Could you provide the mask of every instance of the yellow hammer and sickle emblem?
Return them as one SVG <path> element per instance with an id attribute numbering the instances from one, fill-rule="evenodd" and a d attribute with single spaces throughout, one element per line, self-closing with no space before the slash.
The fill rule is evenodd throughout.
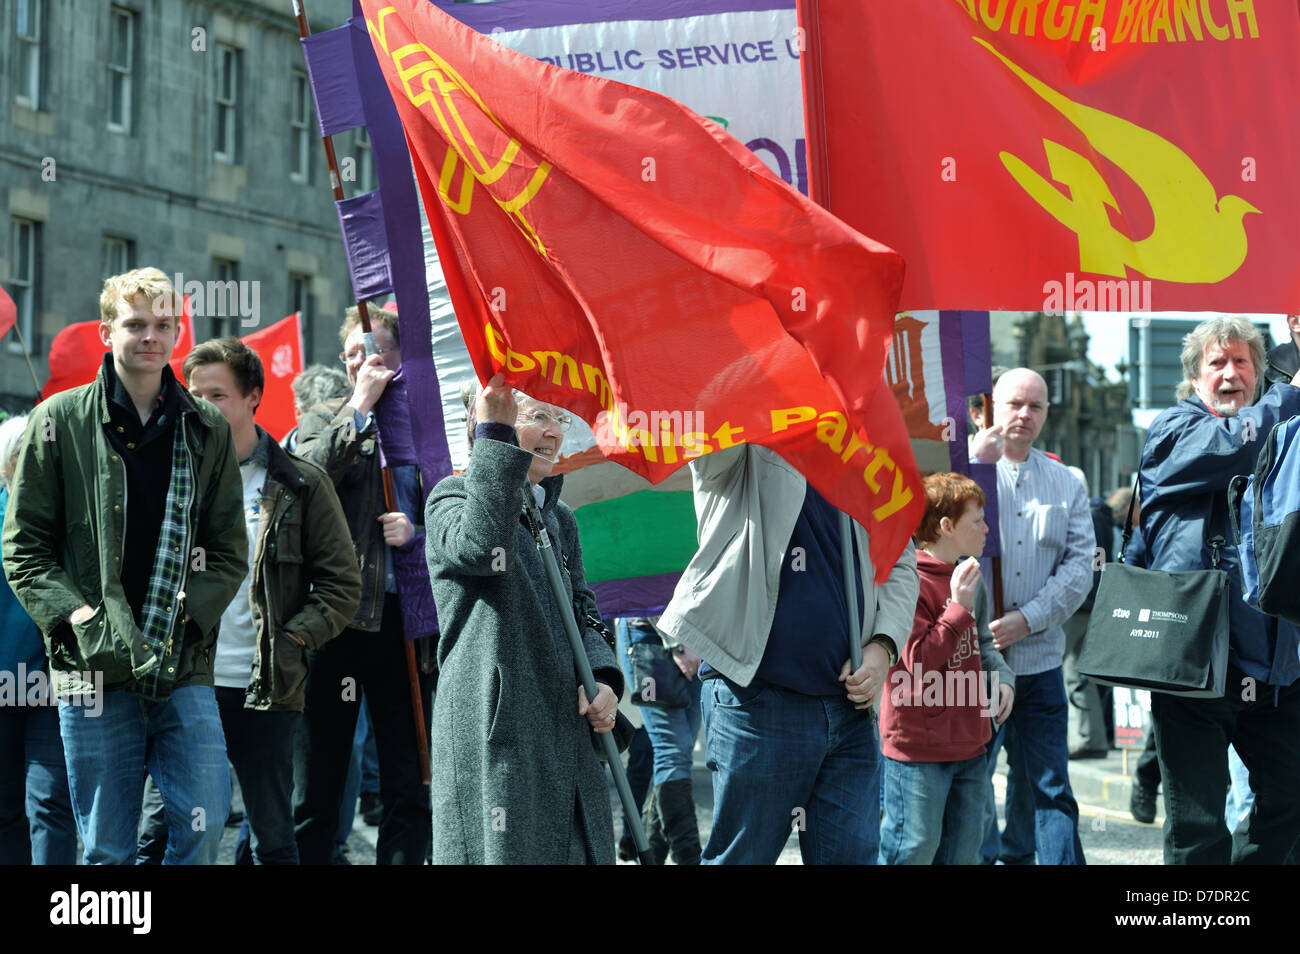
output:
<path id="1" fill-rule="evenodd" d="M 408 99 L 417 108 L 427 105 L 442 129 L 448 144 L 437 185 L 439 194 L 450 208 L 462 215 L 470 214 L 474 180 L 486 186 L 497 182 L 510 170 L 521 149 L 520 142 L 508 134 L 476 92 L 453 67 L 423 43 L 414 41 L 389 52 L 386 18 L 396 12 L 393 6 L 378 11 L 377 23 L 367 20 L 367 28 L 393 62 Z M 537 194 L 552 168 L 551 163 L 543 161 L 535 169 L 526 185 L 514 196 L 504 199 L 487 192 L 515 223 L 532 246 L 544 257 L 547 251 L 536 230 L 521 211 Z M 469 100 L 509 139 L 498 160 L 491 162 L 478 144 L 455 101 L 457 93 Z M 469 174 L 462 173 L 458 198 L 451 195 L 452 181 L 461 162 Z"/>
<path id="2" fill-rule="evenodd" d="M 985 41 L 974 37 L 1032 90 L 1080 130 L 1095 149 L 1131 177 L 1151 204 L 1154 222 L 1150 236 L 1136 242 L 1111 226 L 1105 207 L 1119 208 L 1094 162 L 1056 142 L 1043 139 L 1052 178 L 1070 191 L 1068 197 L 1017 157 L 1005 151 L 999 153 L 1002 162 L 1021 187 L 1051 215 L 1078 235 L 1081 271 L 1124 277 L 1126 265 L 1153 279 L 1184 283 L 1215 283 L 1233 274 L 1244 262 L 1248 248 L 1243 215 L 1261 211 L 1234 194 L 1219 198 L 1213 185 L 1189 157 L 1173 143 L 1127 120 L 1070 100 L 1005 57 Z"/>

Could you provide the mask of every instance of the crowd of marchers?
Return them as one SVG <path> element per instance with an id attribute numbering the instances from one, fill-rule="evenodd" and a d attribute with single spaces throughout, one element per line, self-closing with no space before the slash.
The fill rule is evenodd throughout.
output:
<path id="1" fill-rule="evenodd" d="M 1095 553 L 1170 572 L 1209 568 L 1206 530 L 1220 524 L 1228 481 L 1253 472 L 1264 433 L 1300 413 L 1300 316 L 1288 317 L 1292 338 L 1266 354 L 1259 331 L 1242 317 L 1210 318 L 1185 338 L 1178 400 L 1149 427 L 1136 487 L 1091 498 L 1081 472 L 1035 446 L 1050 411 L 1045 380 L 1029 367 L 1004 371 L 994 383 L 991 427 L 974 410 L 969 460 L 994 466 L 997 500 L 961 473 L 925 476 L 925 511 L 913 541 L 887 573 L 872 565 L 868 529 L 842 516 L 797 470 L 768 448 L 744 443 L 691 461 L 699 544 L 662 615 L 618 620 L 611 635 L 585 577 L 578 525 L 553 471 L 571 415 L 494 379 L 464 389 L 470 459 L 464 471 L 425 488 L 416 465 L 385 465 L 373 412 L 402 363 L 396 310 L 370 307 L 371 338 L 354 307 L 340 326 L 343 370 L 312 366 L 293 381 L 298 426 L 279 443 L 255 423 L 266 382 L 259 357 L 234 337 L 203 341 L 184 357 L 183 384 L 169 367 L 182 303 L 161 270 L 145 267 L 106 280 L 99 302 L 105 356 L 93 383 L 57 394 L 0 427 L 4 587 L 0 592 L 0 864 L 212 864 L 232 813 L 232 777 L 243 801 L 235 863 L 326 864 L 344 862 L 366 732 L 377 756 L 368 808 L 379 864 L 606 863 L 636 857 L 630 817 L 618 836 L 599 736 L 616 735 L 657 862 L 773 864 L 795 831 L 805 864 L 1084 864 L 1069 762 L 1104 755 L 1113 747 L 1106 690 L 1077 671 L 1098 584 Z M 1166 863 L 1295 862 L 1300 816 L 1300 629 L 1248 606 L 1233 580 L 1226 694 L 1216 699 L 1153 693 L 1148 745 L 1134 775 L 1133 817 L 1150 823 L 1163 791 Z M 691 782 L 700 729 L 712 787 L 712 823 L 702 838 Z M 668 660 L 672 700 L 640 692 L 641 660 Z M 597 691 L 580 689 L 566 617 L 575 621 Z M 413 640 L 415 604 L 433 595 L 438 635 Z M 992 777 L 1006 751 L 1005 823 L 998 818 Z M 983 559 L 995 504 L 1001 559 Z M 1230 534 L 1218 557 L 1233 577 L 1239 560 Z M 541 538 L 549 538 L 560 573 L 548 574 Z M 850 662 L 850 618 L 861 660 Z M 28 694 L 33 673 L 49 692 Z"/>

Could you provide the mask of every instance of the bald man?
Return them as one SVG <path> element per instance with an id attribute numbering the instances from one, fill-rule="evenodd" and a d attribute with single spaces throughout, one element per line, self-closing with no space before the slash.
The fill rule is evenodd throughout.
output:
<path id="1" fill-rule="evenodd" d="M 997 466 L 1004 613 L 990 624 L 996 646 L 1016 674 L 1017 705 L 990 745 L 990 774 L 1005 739 L 1011 771 L 1007 791 L 1007 824 L 1000 855 L 1004 862 L 1041 864 L 1084 864 L 1078 833 L 1078 808 L 1068 781 L 1068 710 L 1062 668 L 1066 637 L 1062 625 L 1079 609 L 1091 587 L 1094 532 L 1084 487 L 1066 468 L 1033 446 L 1049 414 L 1047 387 L 1042 377 L 1031 369 L 1021 368 L 1005 372 L 994 385 L 994 426 L 978 432 L 970 450 L 974 458 Z M 990 863 L 999 857 L 995 818 L 983 858 Z M 984 575 L 991 579 L 991 560 L 985 560 Z"/>

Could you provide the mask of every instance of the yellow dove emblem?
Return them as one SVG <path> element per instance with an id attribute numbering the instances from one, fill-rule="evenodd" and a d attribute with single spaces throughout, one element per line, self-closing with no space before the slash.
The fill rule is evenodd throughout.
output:
<path id="1" fill-rule="evenodd" d="M 1070 191 L 1068 197 L 1018 157 L 1005 151 L 998 153 L 1005 167 L 1025 191 L 1049 213 L 1078 236 L 1081 271 L 1124 277 L 1128 266 L 1149 278 L 1182 283 L 1217 283 L 1234 273 L 1246 259 L 1248 245 L 1243 216 L 1261 211 L 1236 195 L 1217 196 L 1214 186 L 1189 157 L 1173 143 L 1125 119 L 1073 101 L 1031 75 L 979 38 L 972 38 L 999 59 L 1032 90 L 1080 130 L 1097 152 L 1113 162 L 1137 184 L 1151 205 L 1154 222 L 1150 236 L 1134 241 L 1110 225 L 1105 205 L 1120 211 L 1099 170 L 1089 159 L 1048 138 L 1043 141 L 1052 178 Z"/>

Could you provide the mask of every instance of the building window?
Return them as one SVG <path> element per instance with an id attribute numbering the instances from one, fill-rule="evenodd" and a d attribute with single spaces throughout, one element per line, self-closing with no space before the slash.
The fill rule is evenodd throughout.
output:
<path id="1" fill-rule="evenodd" d="M 11 252 L 8 283 L 8 291 L 16 306 L 17 316 L 17 328 L 30 353 L 35 353 L 37 349 L 35 338 L 35 317 L 38 300 L 38 275 L 39 223 L 14 217 L 11 229 Z M 9 340 L 9 350 L 14 353 L 22 353 L 23 347 L 16 337 Z"/>
<path id="2" fill-rule="evenodd" d="M 238 283 L 238 263 L 232 260 L 214 259 L 213 264 L 215 287 L 209 282 L 203 313 L 211 319 L 211 337 L 215 338 L 237 334 L 238 328 L 239 298 Z"/>
<path id="3" fill-rule="evenodd" d="M 292 114 L 290 118 L 291 136 L 290 148 L 291 152 L 290 175 L 293 180 L 306 183 L 310 180 L 311 121 L 312 115 L 311 99 L 307 73 L 295 70 L 292 79 Z"/>
<path id="4" fill-rule="evenodd" d="M 240 50 L 220 43 L 217 48 L 216 134 L 215 159 L 233 164 L 238 161 L 237 153 L 239 69 Z"/>
<path id="5" fill-rule="evenodd" d="M 363 126 L 357 128 L 355 138 L 356 170 L 358 193 L 365 193 L 371 191 L 376 187 L 373 155 L 367 128 Z"/>
<path id="6" fill-rule="evenodd" d="M 105 236 L 103 247 L 103 275 L 104 279 L 127 272 L 133 267 L 134 255 L 134 243 L 128 239 L 112 236 Z"/>
<path id="7" fill-rule="evenodd" d="M 17 71 L 16 102 L 33 110 L 40 108 L 40 82 L 41 72 L 43 0 L 16 0 L 16 19 L 15 26 Z"/>
<path id="8" fill-rule="evenodd" d="M 110 45 L 108 61 L 109 108 L 108 115 L 108 128 L 117 131 L 130 132 L 132 120 L 132 78 L 134 63 L 135 13 L 114 6 L 110 11 Z"/>

